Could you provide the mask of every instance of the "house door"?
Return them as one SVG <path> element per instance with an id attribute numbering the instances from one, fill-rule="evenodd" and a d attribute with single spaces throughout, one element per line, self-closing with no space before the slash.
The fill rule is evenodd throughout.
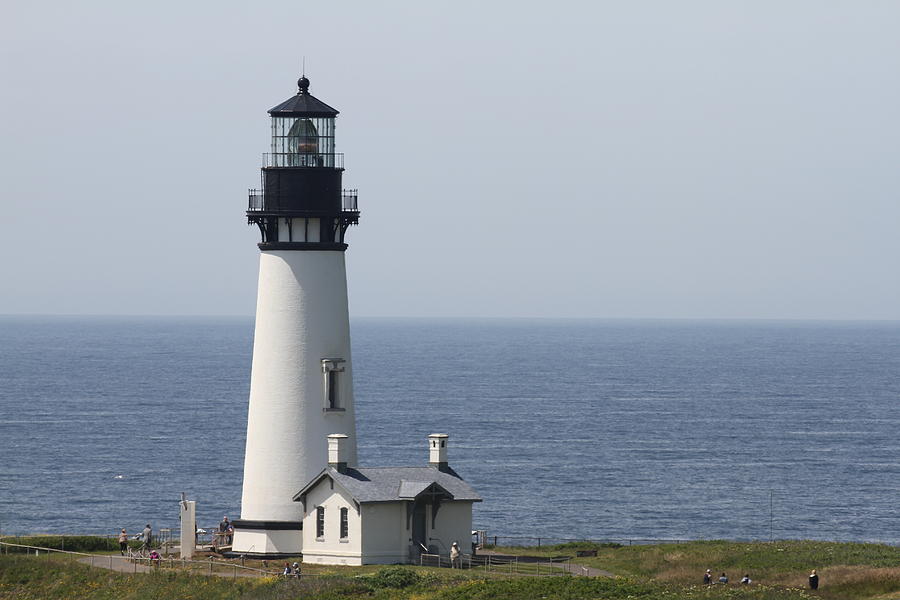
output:
<path id="1" fill-rule="evenodd" d="M 419 556 L 420 553 L 425 552 L 424 548 L 428 547 L 426 532 L 426 504 L 418 500 L 414 506 L 412 521 L 412 541 L 415 552 L 412 556 Z"/>

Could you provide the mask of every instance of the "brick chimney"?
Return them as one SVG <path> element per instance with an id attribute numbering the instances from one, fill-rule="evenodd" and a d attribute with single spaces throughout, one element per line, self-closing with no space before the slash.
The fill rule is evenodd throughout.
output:
<path id="1" fill-rule="evenodd" d="M 428 436 L 429 452 L 429 465 L 443 471 L 448 470 L 447 447 L 449 438 L 448 434 L 438 433 L 433 433 Z"/>
<path id="2" fill-rule="evenodd" d="M 336 470 L 340 473 L 344 473 L 347 468 L 347 442 L 348 436 L 344 434 L 328 434 L 328 465 Z"/>

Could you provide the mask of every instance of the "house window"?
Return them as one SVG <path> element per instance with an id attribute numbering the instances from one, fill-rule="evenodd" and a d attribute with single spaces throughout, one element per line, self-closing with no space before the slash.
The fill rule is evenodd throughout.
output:
<path id="1" fill-rule="evenodd" d="M 319 506 L 316 510 L 316 536 L 317 540 L 323 540 L 325 532 L 325 507 Z"/>
<path id="2" fill-rule="evenodd" d="M 344 410 L 341 404 L 341 387 L 340 376 L 346 369 L 343 367 L 344 359 L 336 358 L 322 359 L 322 367 L 324 380 L 323 384 L 324 390 L 324 410 L 329 411 L 339 411 Z"/>
<path id="3" fill-rule="evenodd" d="M 345 541 L 348 537 L 348 508 L 344 507 L 340 509 L 340 538 Z"/>

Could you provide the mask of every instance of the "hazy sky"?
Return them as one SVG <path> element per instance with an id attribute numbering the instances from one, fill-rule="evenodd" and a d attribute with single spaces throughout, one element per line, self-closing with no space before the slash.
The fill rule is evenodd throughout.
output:
<path id="1" fill-rule="evenodd" d="M 258 187 L 261 153 L 268 151 L 268 109 L 294 94 L 302 55 L 314 95 L 339 109 L 337 149 L 346 154 L 345 186 L 360 188 L 361 225 L 349 232 L 348 266 L 352 316 L 714 317 L 900 319 L 900 2 L 887 2 L 407 2 L 43 2 L 6 0 L 0 8 L 0 177 L 3 185 L 0 224 L 0 313 L 129 314 L 252 314 L 255 308 L 258 232 L 246 225 L 247 188 Z"/>

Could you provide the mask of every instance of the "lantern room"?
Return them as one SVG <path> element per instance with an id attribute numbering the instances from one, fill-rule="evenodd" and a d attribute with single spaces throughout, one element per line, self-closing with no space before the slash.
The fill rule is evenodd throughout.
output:
<path id="1" fill-rule="evenodd" d="M 266 166 L 277 167 L 321 167 L 342 168 L 341 162 L 335 153 L 335 119 L 338 111 L 309 94 L 309 80 L 304 76 L 298 80 L 298 92 L 295 96 L 270 110 L 272 125 L 271 153 L 266 162 Z"/>
<path id="2" fill-rule="evenodd" d="M 249 189 L 248 222 L 259 227 L 261 235 L 260 248 L 264 250 L 309 250 L 346 249 L 344 238 L 347 228 L 359 222 L 356 190 L 342 190 L 343 155 L 335 152 L 335 123 L 338 111 L 308 93 L 310 81 L 303 75 L 298 81 L 298 93 L 270 110 L 272 134 L 270 152 L 263 155 L 260 189 Z"/>

